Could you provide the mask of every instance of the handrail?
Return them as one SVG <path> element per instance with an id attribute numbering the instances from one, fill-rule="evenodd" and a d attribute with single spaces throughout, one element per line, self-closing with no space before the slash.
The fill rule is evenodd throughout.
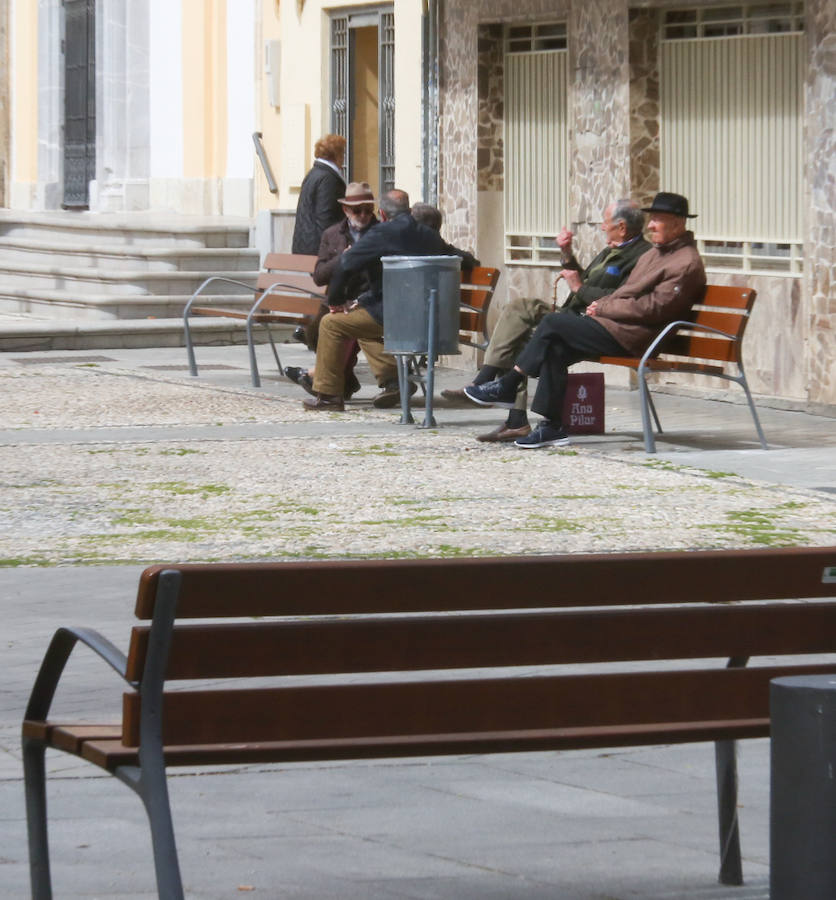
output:
<path id="1" fill-rule="evenodd" d="M 262 140 L 262 132 L 253 132 L 252 137 L 256 152 L 267 180 L 268 188 L 270 192 L 274 194 L 278 193 L 278 187 L 265 149 Z"/>

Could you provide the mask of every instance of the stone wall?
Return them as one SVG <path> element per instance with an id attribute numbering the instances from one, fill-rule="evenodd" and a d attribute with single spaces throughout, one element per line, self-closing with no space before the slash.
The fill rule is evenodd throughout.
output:
<path id="1" fill-rule="evenodd" d="M 808 301 L 809 338 L 806 369 L 809 402 L 814 405 L 836 405 L 836 246 L 836 133 L 833 126 L 836 121 L 836 4 L 830 0 L 806 0 L 807 18 L 806 27 L 810 55 L 806 93 L 807 121 L 806 125 L 808 233 L 805 248 L 804 294 Z"/>

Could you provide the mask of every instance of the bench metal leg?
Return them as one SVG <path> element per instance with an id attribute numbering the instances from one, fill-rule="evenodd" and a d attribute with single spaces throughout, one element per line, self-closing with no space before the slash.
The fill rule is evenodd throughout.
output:
<path id="1" fill-rule="evenodd" d="M 251 380 L 253 387 L 261 387 L 261 383 L 258 370 L 255 349 L 253 331 L 253 322 L 249 315 L 246 321 L 246 329 L 251 375 Z"/>
<path id="2" fill-rule="evenodd" d="M 715 754 L 719 823 L 720 852 L 721 858 L 718 879 L 720 883 L 728 885 L 742 885 L 743 881 L 738 818 L 738 787 L 736 745 L 734 740 L 715 741 Z M 749 661 L 749 656 L 729 657 L 726 668 L 744 668 Z"/>
<path id="3" fill-rule="evenodd" d="M 718 795 L 719 830 L 721 859 L 718 879 L 721 884 L 730 885 L 741 885 L 743 881 L 737 808 L 738 792 L 738 785 L 736 755 L 736 742 L 732 740 L 715 741 L 715 751 Z"/>
<path id="4" fill-rule="evenodd" d="M 645 372 L 640 365 L 638 372 L 638 376 L 641 412 L 642 423 L 645 452 L 649 454 L 656 452 L 655 441 L 652 428 L 650 421 L 650 410 L 652 401 L 650 400 L 649 391 L 646 381 Z"/>
<path id="5" fill-rule="evenodd" d="M 161 774 L 149 778 L 149 772 L 142 773 L 145 786 L 142 797 L 150 823 L 157 887 L 160 900 L 184 900 L 184 896 L 169 801 L 165 773 L 164 769 Z"/>
<path id="6" fill-rule="evenodd" d="M 45 756 L 45 747 L 41 742 L 24 738 L 22 745 L 30 868 L 30 881 L 33 900 L 51 900 L 52 893 L 48 843 Z"/>
<path id="7" fill-rule="evenodd" d="M 284 377 L 285 373 L 277 349 L 269 324 L 265 323 L 265 327 L 273 355 L 280 375 Z"/>
<path id="8" fill-rule="evenodd" d="M 769 449 L 753 400 L 743 368 L 739 363 L 740 375 L 736 380 L 740 383 L 745 393 L 749 407 L 756 429 L 762 449 L 767 450 Z"/>
<path id="9" fill-rule="evenodd" d="M 188 312 L 185 313 L 184 320 L 184 335 L 190 375 L 194 377 L 198 375 L 193 343 L 189 322 Z"/>

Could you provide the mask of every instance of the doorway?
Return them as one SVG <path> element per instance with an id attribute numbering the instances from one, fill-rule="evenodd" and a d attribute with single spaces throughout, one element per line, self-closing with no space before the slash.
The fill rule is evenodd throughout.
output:
<path id="1" fill-rule="evenodd" d="M 390 7 L 332 16 L 331 24 L 331 130 L 344 136 L 347 140 L 345 171 L 346 181 L 368 181 L 375 195 L 379 196 L 394 187 L 394 15 Z"/>
<path id="2" fill-rule="evenodd" d="M 84 210 L 89 207 L 89 184 L 95 177 L 96 116 L 95 99 L 95 0 L 65 0 L 64 73 L 65 78 L 63 164 L 64 170 L 62 207 Z"/>

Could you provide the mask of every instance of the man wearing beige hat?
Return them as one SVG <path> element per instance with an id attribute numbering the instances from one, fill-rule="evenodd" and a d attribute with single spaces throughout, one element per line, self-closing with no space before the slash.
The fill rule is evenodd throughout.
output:
<path id="1" fill-rule="evenodd" d="M 313 280 L 318 285 L 327 286 L 331 280 L 340 257 L 351 246 L 379 220 L 375 215 L 375 199 L 369 183 L 363 182 L 353 182 L 348 184 L 344 198 L 339 199 L 345 218 L 324 231 L 321 239 L 317 261 L 313 274 Z M 358 350 L 357 341 L 347 341 L 346 346 L 345 385 L 344 390 L 346 400 L 361 387 L 353 372 Z M 290 366 L 285 368 L 286 376 L 309 392 L 313 394 L 313 370 Z M 304 328 L 304 341 L 311 350 L 316 351 L 320 320 L 330 309 L 323 303 L 320 313 L 312 323 Z M 356 273 L 347 288 L 347 295 L 352 301 L 369 287 L 368 278 L 362 273 Z"/>

